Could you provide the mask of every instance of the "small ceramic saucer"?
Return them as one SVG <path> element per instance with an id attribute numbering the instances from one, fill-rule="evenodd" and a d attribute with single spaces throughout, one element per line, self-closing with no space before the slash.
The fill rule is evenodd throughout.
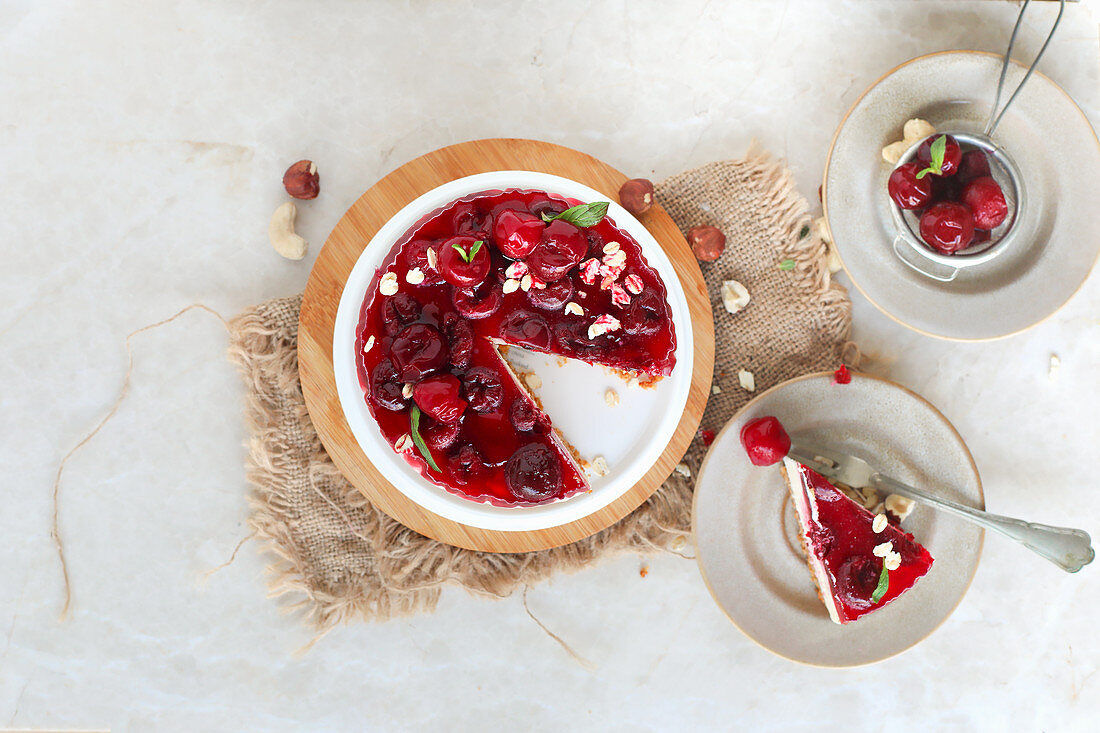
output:
<path id="1" fill-rule="evenodd" d="M 943 274 L 944 265 L 920 261 L 920 254 L 895 249 L 896 226 L 887 194 L 887 180 L 892 167 L 881 159 L 881 148 L 901 138 L 902 125 L 911 118 L 923 118 L 942 132 L 981 132 L 989 115 L 1001 67 L 1002 56 L 967 50 L 922 56 L 897 67 L 865 91 L 840 124 L 829 153 L 823 187 L 823 204 L 837 251 L 853 283 L 878 308 L 897 321 L 927 335 L 956 340 L 986 340 L 1011 335 L 1039 323 L 1063 306 L 1084 282 L 1100 253 L 1100 208 L 1094 199 L 1100 187 L 1100 142 L 1082 111 L 1061 88 L 1036 72 L 1008 110 L 992 138 L 1015 162 L 1026 190 L 1011 248 L 979 265 Z M 1011 94 L 1027 69 L 1014 62 L 1009 67 L 1005 87 Z"/>
<path id="2" fill-rule="evenodd" d="M 702 465 L 694 496 L 693 525 L 697 560 L 704 579 L 718 605 L 747 636 L 775 654 L 803 663 L 831 667 L 855 666 L 882 660 L 905 650 L 926 637 L 950 615 L 968 589 L 979 562 L 984 532 L 973 525 L 918 504 L 902 525 L 934 555 L 934 566 L 912 589 L 887 606 L 849 625 L 833 624 L 818 596 L 799 543 L 797 520 L 780 467 L 753 467 L 740 444 L 739 433 L 745 422 L 766 415 L 776 415 L 792 435 L 829 444 L 873 463 L 890 475 L 969 506 L 985 508 L 980 478 L 966 444 L 945 417 L 923 398 L 893 382 L 856 374 L 848 385 L 834 384 L 831 372 L 793 379 L 757 396 L 728 422 L 712 445 Z"/>

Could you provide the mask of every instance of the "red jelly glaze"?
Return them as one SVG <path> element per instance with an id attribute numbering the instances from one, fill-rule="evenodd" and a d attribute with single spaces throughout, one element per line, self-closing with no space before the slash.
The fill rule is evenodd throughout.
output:
<path id="1" fill-rule="evenodd" d="M 847 623 L 887 604 L 909 588 L 928 571 L 934 561 L 930 553 L 909 534 L 890 524 L 881 532 L 873 532 L 872 525 L 874 515 L 847 497 L 820 475 L 805 466 L 800 466 L 803 485 L 814 492 L 817 506 L 817 518 L 808 531 L 811 550 L 821 559 L 830 579 L 841 622 Z M 875 604 L 870 599 L 877 585 L 884 560 L 873 555 L 873 547 L 888 541 L 892 542 L 894 551 L 901 555 L 901 565 L 889 573 L 889 583 L 886 594 Z"/>
<path id="2" fill-rule="evenodd" d="M 842 364 L 834 371 L 834 381 L 836 384 L 845 385 L 849 384 L 852 380 L 851 374 L 846 365 Z"/>
<path id="3" fill-rule="evenodd" d="M 379 268 L 363 304 L 357 341 L 358 367 L 368 404 L 384 436 L 392 445 L 410 431 L 409 407 L 415 400 L 422 410 L 421 432 L 442 472 L 431 470 L 416 449 L 403 456 L 430 481 L 466 498 L 502 505 L 530 505 L 563 498 L 589 487 L 572 458 L 552 440 L 552 423 L 513 379 L 492 340 L 656 377 L 670 375 L 675 365 L 676 339 L 664 284 L 644 258 L 638 244 L 607 217 L 591 228 L 580 229 L 565 222 L 529 224 L 540 212 L 558 213 L 579 203 L 539 191 L 513 190 L 473 194 L 429 214 L 398 240 Z M 497 245 L 497 236 L 509 237 L 508 225 L 496 230 L 500 220 L 538 231 L 538 242 L 526 261 L 549 242 L 549 265 L 603 256 L 602 246 L 614 241 L 627 256 L 619 282 L 632 273 L 642 281 L 643 291 L 628 304 L 613 304 L 610 289 L 601 289 L 601 277 L 586 284 L 575 263 L 557 276 L 558 283 L 535 295 L 520 289 L 504 294 L 505 271 L 513 261 Z M 462 386 L 458 399 L 466 404 L 455 423 L 447 424 L 433 416 L 431 399 L 422 387 L 425 404 L 419 404 L 416 382 L 450 375 Z M 482 282 L 474 287 L 456 287 L 426 265 L 428 248 L 434 249 L 440 269 L 446 274 L 445 260 L 459 270 L 484 256 L 488 266 Z M 461 236 L 465 252 L 478 238 L 484 242 L 471 263 L 455 262 L 446 252 L 454 236 Z M 601 314 L 613 315 L 623 323 L 622 329 L 589 339 L 588 326 Z M 402 351 L 395 365 L 392 352 L 399 335 L 414 324 L 422 327 L 410 347 L 397 344 Z M 398 275 L 399 293 L 386 297 L 377 292 L 380 277 L 390 271 Z M 482 380 L 467 377 L 478 367 L 498 377 L 487 393 Z M 567 314 L 559 303 L 565 295 L 584 308 L 584 316 Z M 415 266 L 426 275 L 423 283 L 413 286 L 404 277 Z M 429 331 L 442 335 L 442 362 L 436 352 Z M 401 393 L 404 382 L 413 383 L 413 399 L 404 399 Z M 511 236 L 513 254 L 523 250 L 523 237 Z M 507 464 L 520 450 L 527 459 L 513 461 L 510 472 Z M 364 355 L 361 348 L 373 336 L 372 348 Z M 557 469 L 546 467 L 547 450 Z M 524 449 L 528 445 L 544 446 L 546 450 Z"/>
<path id="4" fill-rule="evenodd" d="M 784 458 L 789 450 L 791 445 L 790 437 L 778 419 L 773 416 L 765 416 L 748 422 L 743 427 L 740 434 L 741 442 L 752 464 L 758 466 L 767 466 L 776 464 Z"/>

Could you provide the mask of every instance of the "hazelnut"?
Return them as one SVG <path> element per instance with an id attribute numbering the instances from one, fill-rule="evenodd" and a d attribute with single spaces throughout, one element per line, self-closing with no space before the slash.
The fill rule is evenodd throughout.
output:
<path id="1" fill-rule="evenodd" d="M 319 193 L 319 178 L 317 171 L 316 164 L 309 160 L 301 160 L 290 166 L 283 175 L 283 184 L 288 194 L 297 199 L 315 199 Z"/>
<path id="2" fill-rule="evenodd" d="M 654 186 L 650 180 L 639 178 L 629 180 L 622 185 L 619 192 L 620 203 L 627 211 L 634 215 L 643 214 L 651 208 L 654 201 Z"/>
<path id="3" fill-rule="evenodd" d="M 688 232 L 687 239 L 695 255 L 699 260 L 709 262 L 717 260 L 721 255 L 724 249 L 726 241 L 725 235 L 716 227 L 708 225 L 694 226 Z"/>

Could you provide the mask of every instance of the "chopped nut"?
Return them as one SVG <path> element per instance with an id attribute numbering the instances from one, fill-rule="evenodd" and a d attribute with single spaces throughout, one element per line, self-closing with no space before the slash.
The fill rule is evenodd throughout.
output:
<path id="1" fill-rule="evenodd" d="M 625 289 L 630 293 L 634 295 L 640 294 L 644 288 L 644 282 L 641 277 L 635 274 L 630 274 L 623 281 Z"/>
<path id="2" fill-rule="evenodd" d="M 743 309 L 750 301 L 750 295 L 748 291 L 742 284 L 735 280 L 725 280 L 721 287 L 721 295 L 724 307 L 729 314 L 735 314 Z"/>
<path id="3" fill-rule="evenodd" d="M 283 185 L 289 195 L 297 199 L 315 199 L 319 192 L 319 178 L 316 165 L 313 161 L 307 159 L 298 161 L 290 166 L 285 172 L 283 178 Z"/>
<path id="4" fill-rule="evenodd" d="M 402 388 L 402 396 L 407 399 L 412 397 L 414 388 L 414 385 L 410 383 L 405 383 Z"/>
<path id="5" fill-rule="evenodd" d="M 722 390 L 720 386 L 716 384 L 715 383 L 712 387 L 712 394 L 717 395 L 722 393 Z"/>
<path id="6" fill-rule="evenodd" d="M 926 121 L 919 118 L 915 118 L 907 121 L 903 127 L 903 139 L 912 142 L 925 138 L 936 133 L 936 128 Z"/>
<path id="7" fill-rule="evenodd" d="M 530 274 L 526 274 L 521 278 L 519 287 L 522 291 L 526 292 L 530 290 L 533 282 L 533 278 Z"/>
<path id="8" fill-rule="evenodd" d="M 282 256 L 288 259 L 298 260 L 304 257 L 308 249 L 308 242 L 302 237 L 295 233 L 294 227 L 297 213 L 297 209 L 293 202 L 288 201 L 279 206 L 273 214 L 269 224 L 269 239 L 274 250 Z"/>
<path id="9" fill-rule="evenodd" d="M 583 282 L 589 285 L 594 284 L 599 275 L 601 262 L 595 258 L 591 258 L 580 264 L 580 276 Z"/>
<path id="10" fill-rule="evenodd" d="M 814 221 L 814 229 L 815 233 L 822 241 L 826 247 L 826 266 L 830 273 L 835 273 L 840 271 L 843 266 L 838 254 L 829 229 L 827 219 L 823 216 Z"/>
<path id="11" fill-rule="evenodd" d="M 428 265 L 432 268 L 437 270 L 438 256 L 434 248 L 430 247 L 425 251 L 426 260 Z"/>
<path id="12" fill-rule="evenodd" d="M 755 379 L 753 373 L 745 370 L 740 370 L 738 373 L 739 382 L 741 387 L 750 392 L 755 392 Z"/>
<path id="13" fill-rule="evenodd" d="M 503 293 L 508 294 L 519 290 L 520 286 L 520 281 L 515 279 L 509 279 L 504 282 L 502 287 Z"/>
<path id="14" fill-rule="evenodd" d="M 674 471 L 677 474 L 685 478 L 691 478 L 691 471 L 689 467 L 686 463 L 681 462 L 675 466 Z"/>
<path id="15" fill-rule="evenodd" d="M 399 288 L 398 278 L 395 272 L 389 272 L 382 276 L 379 285 L 379 292 L 385 296 L 391 296 L 397 293 Z"/>
<path id="16" fill-rule="evenodd" d="M 610 469 L 606 460 L 602 455 L 597 455 L 591 462 L 591 468 L 594 473 L 599 476 L 604 476 L 610 473 Z"/>
<path id="17" fill-rule="evenodd" d="M 915 503 L 909 499 L 895 494 L 891 494 L 886 497 L 884 503 L 885 509 L 895 515 L 901 521 L 908 517 L 915 507 Z"/>
<path id="18" fill-rule="evenodd" d="M 865 508 L 872 510 L 881 502 L 878 494 L 874 489 L 868 488 L 861 489 L 860 495 L 862 496 Z"/>
<path id="19" fill-rule="evenodd" d="M 588 335 L 589 339 L 594 339 L 601 335 L 621 329 L 620 322 L 614 316 L 606 315 L 598 316 L 588 329 Z"/>
<path id="20" fill-rule="evenodd" d="M 413 285 L 419 285 L 424 281 L 425 277 L 423 271 L 419 268 L 413 268 L 408 271 L 405 278 L 406 282 Z"/>
<path id="21" fill-rule="evenodd" d="M 505 271 L 506 277 L 510 279 L 516 279 L 518 280 L 529 273 L 529 269 L 526 263 L 522 261 L 515 261 L 508 266 Z"/>
<path id="22" fill-rule="evenodd" d="M 584 309 L 580 305 L 575 302 L 571 302 L 567 303 L 565 307 L 565 313 L 575 315 L 584 315 Z"/>
<path id="23" fill-rule="evenodd" d="M 884 147 L 881 152 L 882 158 L 888 163 L 895 165 L 899 162 L 902 156 L 907 151 L 911 144 L 903 140 L 891 143 Z"/>
<path id="24" fill-rule="evenodd" d="M 875 516 L 872 523 L 872 530 L 876 533 L 881 533 L 886 527 L 888 523 L 886 515 L 880 513 Z"/>
<path id="25" fill-rule="evenodd" d="M 636 377 L 631 377 L 627 382 L 627 389 L 635 389 L 640 387 L 640 380 Z"/>
<path id="26" fill-rule="evenodd" d="M 611 294 L 611 298 L 613 305 L 622 307 L 630 304 L 631 298 L 623 287 L 614 282 L 610 287 Z"/>
<path id="27" fill-rule="evenodd" d="M 615 390 L 608 388 L 605 392 L 604 396 L 605 402 L 609 407 L 616 407 L 620 402 L 619 396 Z"/>
<path id="28" fill-rule="evenodd" d="M 892 541 L 888 541 L 875 546 L 872 551 L 873 555 L 877 557 L 884 558 L 891 552 L 893 551 Z"/>
<path id="29" fill-rule="evenodd" d="M 625 266 L 626 260 L 626 253 L 620 249 L 616 249 L 611 253 L 605 254 L 602 260 L 603 264 L 611 268 L 621 268 Z"/>
<path id="30" fill-rule="evenodd" d="M 898 569 L 901 563 L 901 555 L 896 552 L 889 552 L 884 559 L 884 565 L 888 571 L 892 571 Z"/>
<path id="31" fill-rule="evenodd" d="M 375 336 L 371 335 L 366 340 L 362 349 L 362 353 L 365 354 L 369 352 L 375 343 Z"/>
<path id="32" fill-rule="evenodd" d="M 604 254 L 609 255 L 613 254 L 620 251 L 621 245 L 617 242 L 612 241 L 608 243 L 603 246 L 602 250 Z"/>
<path id="33" fill-rule="evenodd" d="M 400 437 L 394 446 L 394 450 L 399 453 L 402 453 L 411 450 L 414 446 L 413 440 L 410 434 L 406 433 Z"/>
<path id="34" fill-rule="evenodd" d="M 536 374 L 532 373 L 524 374 L 524 381 L 529 390 L 536 390 L 542 387 L 543 383 L 540 377 Z"/>

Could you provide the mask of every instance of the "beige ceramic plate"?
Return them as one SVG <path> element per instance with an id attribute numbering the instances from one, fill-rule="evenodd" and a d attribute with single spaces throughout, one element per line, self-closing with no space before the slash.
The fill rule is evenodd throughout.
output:
<path id="1" fill-rule="evenodd" d="M 1058 309 L 1082 286 L 1100 252 L 1100 208 L 1095 201 L 1100 185 L 1100 143 L 1084 115 L 1063 90 L 1041 74 L 1035 73 L 998 126 L 993 138 L 1011 155 L 1022 174 L 1026 194 L 1014 244 L 991 261 L 960 271 L 952 282 L 939 282 L 914 270 L 894 253 L 895 230 L 885 188 L 891 167 L 881 159 L 881 147 L 900 138 L 904 121 L 916 117 L 927 119 L 940 131 L 981 132 L 988 116 L 1001 65 L 1001 56 L 960 50 L 919 57 L 889 72 L 860 97 L 839 126 L 826 165 L 822 200 L 838 252 L 852 281 L 870 301 L 892 318 L 922 333 L 947 339 L 982 340 L 1007 336 L 1039 323 Z M 1013 63 L 1006 78 L 1006 98 L 1017 85 L 1026 69 Z"/>
<path id="2" fill-rule="evenodd" d="M 985 508 L 980 479 L 965 443 L 945 417 L 925 400 L 893 382 L 856 374 L 849 385 L 834 385 L 830 372 L 790 380 L 756 397 L 730 420 L 716 439 L 702 465 L 694 497 L 693 523 L 697 560 L 705 582 L 720 607 L 745 634 L 770 651 L 798 662 L 831 667 L 855 666 L 885 659 L 921 641 L 947 618 L 963 597 L 978 566 L 984 531 L 958 519 L 918 505 L 903 524 L 934 556 L 933 568 L 912 589 L 889 605 L 845 627 L 832 622 L 820 601 L 799 544 L 797 522 L 780 467 L 753 467 L 739 444 L 739 432 L 746 421 L 767 415 L 776 415 L 792 434 L 828 443 L 871 462 L 890 475 L 969 506 Z"/>

